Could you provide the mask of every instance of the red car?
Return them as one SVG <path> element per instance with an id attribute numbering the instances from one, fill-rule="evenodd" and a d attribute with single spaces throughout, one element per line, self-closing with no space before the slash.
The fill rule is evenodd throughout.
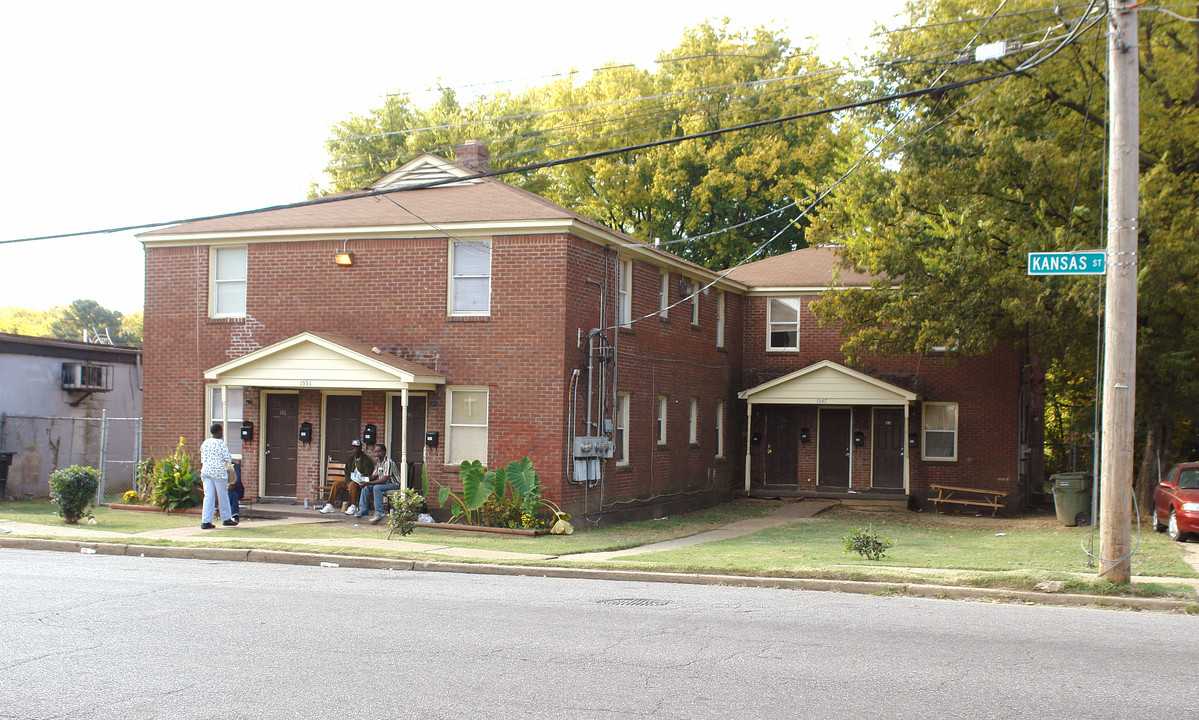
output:
<path id="1" fill-rule="evenodd" d="M 1156 488 L 1154 494 L 1154 504 L 1153 527 L 1157 532 L 1168 531 L 1171 538 L 1180 542 L 1186 540 L 1190 533 L 1199 533 L 1199 462 L 1177 464 L 1172 467 Z"/>

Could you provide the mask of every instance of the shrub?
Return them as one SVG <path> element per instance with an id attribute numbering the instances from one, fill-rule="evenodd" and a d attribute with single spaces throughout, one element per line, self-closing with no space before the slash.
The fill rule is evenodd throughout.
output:
<path id="1" fill-rule="evenodd" d="M 425 502 L 424 497 L 411 488 L 405 489 L 391 493 L 391 508 L 388 516 L 389 540 L 397 531 L 402 537 L 412 533 L 417 518 Z"/>
<path id="2" fill-rule="evenodd" d="M 58 514 L 66 523 L 77 524 L 82 517 L 91 517 L 89 509 L 95 500 L 99 485 L 99 473 L 95 468 L 72 465 L 68 468 L 54 471 L 50 476 L 50 498 L 59 508 Z"/>
<path id="3" fill-rule="evenodd" d="M 845 547 L 845 552 L 855 551 L 868 559 L 877 561 L 885 555 L 885 551 L 893 547 L 893 540 L 879 538 L 872 528 L 854 528 L 849 535 L 844 537 Z"/>
<path id="4" fill-rule="evenodd" d="M 174 453 L 157 464 L 153 474 L 152 502 L 168 511 L 189 508 L 198 505 L 200 500 L 198 492 L 200 487 L 198 474 L 190 468 L 190 459 L 184 450 L 184 438 L 180 437 L 179 443 Z"/>
<path id="5" fill-rule="evenodd" d="M 137 490 L 129 490 L 124 493 L 122 497 L 122 502 L 126 504 L 137 504 L 141 502 L 142 499 Z"/>

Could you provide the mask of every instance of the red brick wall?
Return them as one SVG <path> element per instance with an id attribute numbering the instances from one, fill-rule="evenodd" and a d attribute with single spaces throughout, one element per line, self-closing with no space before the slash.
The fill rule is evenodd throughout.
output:
<path id="1" fill-rule="evenodd" d="M 448 240 L 444 238 L 349 241 L 356 262 L 350 268 L 333 265 L 333 254 L 342 249 L 342 241 L 261 243 L 248 246 L 247 318 L 232 321 L 207 318 L 209 248 L 147 248 L 145 375 L 145 452 L 158 456 L 173 449 L 179 435 L 186 435 L 193 453 L 204 436 L 204 370 L 305 331 L 336 332 L 372 344 L 445 374 L 450 385 L 487 386 L 490 390 L 488 463 L 507 462 L 528 454 L 551 488 L 559 481 L 565 429 L 561 407 L 564 394 L 561 312 L 566 292 L 566 244 L 561 236 L 495 237 L 492 243 L 491 315 L 483 318 L 447 317 Z M 314 442 L 300 448 L 297 496 L 308 497 L 320 474 L 321 393 L 307 390 L 300 395 L 300 420 L 313 423 Z M 458 468 L 442 466 L 445 443 L 445 388 L 429 395 L 427 428 L 443 434 L 439 448 L 425 452 L 433 478 L 455 482 Z M 262 427 L 258 427 L 260 397 L 251 391 L 245 417 L 255 420 L 255 439 L 243 451 L 243 476 L 250 494 L 255 495 Z M 361 422 L 377 424 L 380 441 L 387 442 L 385 393 L 365 392 Z"/>
<path id="2" fill-rule="evenodd" d="M 959 403 L 957 461 L 923 461 L 920 446 L 907 449 L 911 493 L 925 495 L 931 482 L 1001 490 L 1017 495 L 1020 399 L 1022 355 L 1013 345 L 1006 345 L 983 357 L 962 358 L 956 365 L 941 354 L 870 361 L 853 369 L 919 395 L 921 401 Z M 801 302 L 799 351 L 767 351 L 766 297 L 750 297 L 745 311 L 743 388 L 752 387 L 826 359 L 845 365 L 837 327 L 820 327 L 809 306 L 815 296 L 804 296 Z M 865 444 L 854 451 L 851 481 L 853 488 L 870 487 L 871 412 L 868 407 L 854 407 L 852 430 L 864 433 Z M 813 430 L 813 442 L 800 446 L 798 475 L 800 488 L 816 490 L 816 446 L 817 408 L 801 407 L 799 424 Z M 922 404 L 917 403 L 910 408 L 909 429 L 920 438 Z"/>
<path id="3" fill-rule="evenodd" d="M 615 271 L 617 254 L 580 240 L 573 240 L 569 272 L 574 290 L 568 298 L 566 325 L 566 377 L 576 367 L 580 369 L 577 433 L 585 434 L 587 375 L 586 336 L 591 329 L 601 327 L 601 288 L 605 289 L 602 317 L 608 340 L 616 346 L 615 391 L 630 393 L 628 465 L 605 462 L 602 484 L 592 488 L 571 484 L 564 486 L 563 500 L 591 522 L 603 515 L 671 503 L 709 494 L 726 495 L 738 476 L 739 419 L 735 397 L 739 380 L 741 321 L 741 297 L 726 293 L 725 349 L 716 347 L 717 288 L 710 288 L 700 296 L 700 323 L 692 325 L 690 300 L 669 309 L 666 320 L 658 316 L 661 269 L 653 263 L 634 259 L 632 273 L 631 327 L 616 330 Z M 716 400 L 725 400 L 725 457 L 716 459 Z M 668 398 L 667 443 L 658 445 L 656 435 L 657 396 Z M 697 443 L 689 444 L 689 409 L 691 397 L 698 399 Z M 679 300 L 679 274 L 673 273 L 668 284 L 670 304 Z M 580 330 L 585 341 L 582 349 L 577 347 Z"/>

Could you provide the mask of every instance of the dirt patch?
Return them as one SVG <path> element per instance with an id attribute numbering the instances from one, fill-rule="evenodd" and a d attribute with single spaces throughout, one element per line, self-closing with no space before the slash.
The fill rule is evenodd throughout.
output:
<path id="1" fill-rule="evenodd" d="M 823 513 L 818 517 L 842 519 L 849 521 L 860 521 L 867 518 L 871 523 L 884 523 L 914 527 L 959 528 L 978 530 L 990 529 L 999 532 L 1040 531 L 1061 529 L 1073 532 L 1089 532 L 1089 527 L 1070 528 L 1062 525 L 1052 513 L 1036 512 L 1014 517 L 992 517 L 988 515 L 962 514 L 947 514 L 903 511 L 887 512 L 878 511 L 862 512 L 845 507 L 835 507 Z M 1199 554 L 1199 544 L 1195 551 Z"/>

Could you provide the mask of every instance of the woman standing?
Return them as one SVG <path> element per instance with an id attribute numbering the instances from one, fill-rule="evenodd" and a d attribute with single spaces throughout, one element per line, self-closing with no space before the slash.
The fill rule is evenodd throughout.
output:
<path id="1" fill-rule="evenodd" d="M 210 428 L 211 437 L 202 443 L 200 450 L 202 464 L 201 475 L 204 491 L 201 529 L 214 529 L 214 508 L 218 503 L 224 526 L 236 526 L 239 522 L 231 517 L 230 500 L 227 489 L 227 465 L 233 461 L 227 445 L 223 440 L 223 426 L 215 422 Z"/>

